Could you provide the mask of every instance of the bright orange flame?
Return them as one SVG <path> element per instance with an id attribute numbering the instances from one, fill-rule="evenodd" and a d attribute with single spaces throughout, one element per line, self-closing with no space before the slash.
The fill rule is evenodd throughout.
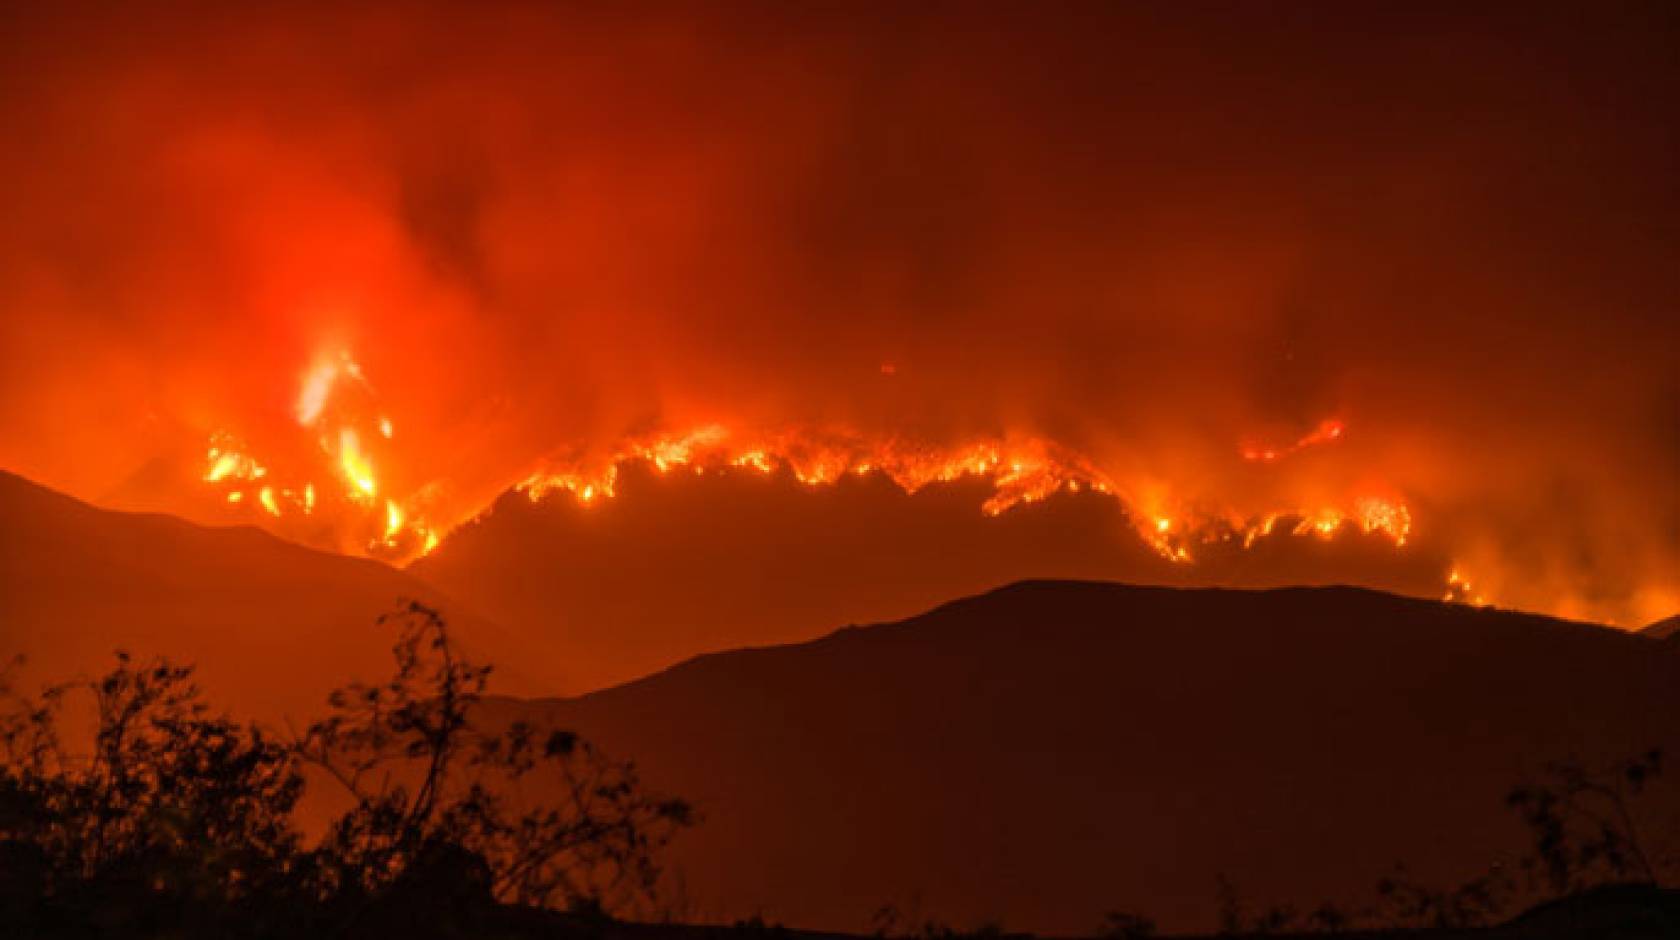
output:
<path id="1" fill-rule="evenodd" d="M 642 462 L 661 474 L 684 468 L 700 473 L 730 468 L 746 469 L 766 475 L 785 469 L 797 481 L 812 486 L 830 484 L 847 474 L 882 474 L 911 494 L 933 482 L 950 482 L 966 477 L 985 477 L 993 483 L 996 491 L 981 507 L 992 516 L 1023 502 L 1033 502 L 1071 484 L 1105 492 L 1110 484 L 1087 462 L 1057 452 L 1043 441 L 981 442 L 956 448 L 938 448 L 893 442 L 872 445 L 852 438 L 782 435 L 736 446 L 733 434 L 720 426 L 709 425 L 690 432 L 631 442 L 591 469 L 577 464 L 531 475 L 520 487 L 534 500 L 561 489 L 584 501 L 614 495 L 620 464 Z"/>
<path id="2" fill-rule="evenodd" d="M 1359 523 L 1364 532 L 1385 534 L 1392 539 L 1397 546 L 1404 546 L 1411 532 L 1412 520 L 1410 511 L 1405 505 L 1378 498 L 1366 498 L 1358 501 L 1356 505 Z"/>
<path id="3" fill-rule="evenodd" d="M 533 502 L 564 491 L 584 505 L 615 496 L 621 466 L 640 463 L 663 475 L 679 469 L 700 473 L 737 469 L 763 474 L 786 472 L 804 485 L 828 485 L 844 476 L 880 474 L 909 494 L 930 484 L 972 478 L 989 481 L 994 491 L 981 505 L 982 512 L 994 516 L 1061 491 L 1075 493 L 1088 490 L 1136 506 L 1139 501 L 1122 497 L 1115 483 L 1088 460 L 1039 439 L 987 440 L 949 448 L 907 444 L 901 440 L 871 442 L 847 435 L 784 434 L 745 439 L 715 424 L 691 431 L 632 441 L 594 464 L 575 461 L 531 475 L 519 487 Z M 1182 564 L 1193 561 L 1192 545 L 1239 538 L 1245 547 L 1271 533 L 1278 519 L 1287 516 L 1297 520 L 1291 534 L 1332 538 L 1345 528 L 1385 537 L 1398 547 L 1405 544 L 1411 529 L 1411 513 L 1401 502 L 1366 496 L 1348 507 L 1272 513 L 1257 519 L 1200 515 L 1187 511 L 1174 515 L 1133 512 L 1139 535 L 1163 557 Z"/>
<path id="4" fill-rule="evenodd" d="M 850 433 L 804 431 L 751 435 L 711 423 L 683 432 L 633 439 L 595 459 L 568 459 L 530 475 L 518 486 L 533 502 L 563 491 L 585 506 L 616 497 L 623 466 L 642 465 L 656 472 L 784 474 L 806 486 L 826 486 L 851 476 L 879 475 L 912 495 L 931 484 L 973 479 L 991 487 L 979 508 L 992 517 L 1061 492 L 1097 494 L 1123 503 L 1139 536 L 1160 556 L 1175 563 L 1193 563 L 1198 546 L 1235 540 L 1245 548 L 1274 533 L 1282 519 L 1291 535 L 1333 539 L 1345 530 L 1382 536 L 1398 548 L 1408 543 L 1413 516 L 1403 501 L 1367 496 L 1346 504 L 1281 508 L 1253 518 L 1177 502 L 1152 485 L 1147 499 L 1128 493 L 1088 458 L 1036 437 L 985 438 L 953 446 L 940 446 L 898 438 L 873 439 Z M 384 494 L 368 444 L 390 439 L 394 431 L 390 418 L 373 410 L 371 386 L 354 360 L 342 353 L 305 373 L 295 409 L 300 424 L 311 431 L 340 486 L 319 489 L 317 480 L 297 481 L 293 490 L 269 483 L 268 471 L 227 434 L 217 434 L 209 450 L 205 481 L 229 488 L 228 502 L 242 502 L 245 484 L 262 479 L 262 488 L 251 491 L 264 512 L 277 519 L 330 511 L 329 519 L 364 533 L 362 541 L 343 544 L 341 549 L 402 559 L 434 549 L 445 531 L 418 513 L 428 501 L 420 495 Z M 1340 421 L 1325 421 L 1282 453 L 1336 440 L 1345 432 Z M 337 389 L 347 382 L 361 392 L 342 397 Z"/>
<path id="5" fill-rule="evenodd" d="M 395 428 L 389 417 L 372 410 L 373 391 L 359 365 L 345 352 L 324 359 L 303 376 L 294 411 L 299 424 L 312 433 L 319 461 L 317 471 L 330 468 L 328 476 L 343 481 L 338 486 L 314 479 L 292 480 L 291 488 L 273 481 L 266 467 L 249 456 L 238 440 L 224 433 L 213 435 L 203 480 L 227 489 L 226 502 L 238 505 L 251 496 L 264 513 L 277 520 L 282 534 L 287 533 L 286 521 L 294 516 L 330 512 L 329 524 L 338 536 L 340 550 L 396 557 L 407 556 L 436 545 L 439 537 L 415 512 L 425 502 L 424 491 L 405 500 L 390 497 L 378 502 L 382 487 L 371 446 L 393 438 Z M 297 533 L 322 531 L 317 527 L 291 530 Z M 358 392 L 342 395 L 346 382 Z M 256 480 L 264 481 L 260 488 L 249 487 Z"/>
<path id="6" fill-rule="evenodd" d="M 340 430 L 339 441 L 341 466 L 346 478 L 362 496 L 371 497 L 377 492 L 377 484 L 371 463 L 361 450 L 359 436 L 355 430 L 348 428 Z"/>
<path id="7" fill-rule="evenodd" d="M 207 453 L 208 466 L 203 476 L 204 481 L 213 483 L 225 480 L 257 480 L 268 474 L 265 467 L 243 452 L 236 440 L 226 434 L 218 434 L 213 438 Z"/>
<path id="8" fill-rule="evenodd" d="M 1454 566 L 1449 572 L 1447 578 L 1447 588 L 1442 599 L 1450 603 L 1460 603 L 1478 607 L 1489 606 L 1489 602 L 1482 594 L 1475 591 L 1469 578 L 1460 566 Z"/>

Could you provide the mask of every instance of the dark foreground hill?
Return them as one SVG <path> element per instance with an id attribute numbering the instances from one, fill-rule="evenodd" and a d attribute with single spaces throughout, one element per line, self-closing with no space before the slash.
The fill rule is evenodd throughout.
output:
<path id="1" fill-rule="evenodd" d="M 25 681 L 95 674 L 107 668 L 119 646 L 139 656 L 165 655 L 178 662 L 196 664 L 213 702 L 253 715 L 310 718 L 321 710 L 326 692 L 351 678 L 377 677 L 388 672 L 390 636 L 374 624 L 402 596 L 428 600 L 450 611 L 463 643 L 477 655 L 508 664 L 513 682 L 518 683 L 517 659 L 494 628 L 415 579 L 381 564 L 304 549 L 249 527 L 207 529 L 169 516 L 104 511 L 5 473 L 0 473 L 0 657 L 27 656 Z"/>
<path id="2" fill-rule="evenodd" d="M 993 517 L 979 511 L 993 488 L 975 477 L 936 483 L 909 495 L 880 474 L 848 475 L 831 486 L 809 487 L 782 470 L 769 476 L 748 470 L 658 475 L 644 465 L 624 464 L 615 485 L 619 497 L 583 504 L 562 494 L 534 504 L 521 492 L 508 492 L 483 516 L 459 528 L 407 570 L 523 637 L 527 656 L 564 662 L 575 685 L 555 693 L 574 694 L 620 684 L 707 652 L 812 639 L 843 623 L 896 620 L 949 600 L 1027 578 L 1101 579 L 1158 584 L 1215 584 L 1259 588 L 1314 582 L 1366 584 L 1413 596 L 1439 597 L 1447 562 L 1416 542 L 1403 550 L 1350 524 L 1333 539 L 1293 537 L 1288 525 L 1246 547 L 1243 539 L 1197 545 L 1195 564 L 1170 562 L 1140 538 L 1120 501 L 1091 491 L 1058 494 Z"/>
<path id="3" fill-rule="evenodd" d="M 542 713 L 641 763 L 648 784 L 693 800 L 706 818 L 674 846 L 682 893 L 697 916 L 726 921 L 751 915 L 817 929 L 861 929 L 880 906 L 960 925 L 991 921 L 1051 935 L 1088 933 L 1110 909 L 1142 910 L 1170 930 L 1211 927 L 1222 874 L 1249 905 L 1370 902 L 1375 882 L 1403 861 L 1415 880 L 1448 888 L 1523 850 L 1526 835 L 1502 803 L 1508 789 L 1559 757 L 1606 762 L 1654 745 L 1680 746 L 1680 660 L 1647 638 L 1548 618 L 1418 601 L 1358 589 L 1179 590 L 1094 583 L 1029 582 L 948 605 L 901 623 L 844 630 L 812 643 L 705 656 L 638 682 L 572 700 L 496 704 L 510 713 Z"/>

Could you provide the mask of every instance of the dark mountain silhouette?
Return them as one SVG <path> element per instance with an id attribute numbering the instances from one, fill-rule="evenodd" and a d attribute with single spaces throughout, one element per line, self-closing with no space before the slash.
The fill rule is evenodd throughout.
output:
<path id="1" fill-rule="evenodd" d="M 689 897 L 702 915 L 723 919 L 753 915 L 819 929 L 859 929 L 882 903 L 963 925 L 997 917 L 1009 927 L 1064 934 L 1089 930 L 1107 909 L 1143 909 L 1168 928 L 1209 927 L 1221 872 L 1254 904 L 1371 901 L 1373 884 L 1403 861 L 1416 881 L 1451 887 L 1525 848 L 1525 833 L 1502 804 L 1508 789 L 1556 759 L 1609 760 L 1652 746 L 1680 746 L 1680 659 L 1652 655 L 1649 640 L 1618 631 L 1522 614 L 1413 600 L 1360 589 L 1180 590 L 1095 583 L 1027 582 L 947 605 L 901 623 L 843 630 L 811 643 L 704 656 L 637 682 L 575 699 L 495 704 L 504 717 L 542 713 L 639 762 L 648 783 L 693 800 L 705 821 L 673 846 Z"/>
<path id="2" fill-rule="evenodd" d="M 255 715 L 308 717 L 320 711 L 325 693 L 351 676 L 379 676 L 387 670 L 391 637 L 373 622 L 404 596 L 427 600 L 449 610 L 464 644 L 478 656 L 508 665 L 504 679 L 523 689 L 550 688 L 519 684 L 525 671 L 503 633 L 432 588 L 383 564 L 304 549 L 250 527 L 206 528 L 168 516 L 104 511 L 6 473 L 0 475 L 0 657 L 26 656 L 25 683 L 104 671 L 119 646 L 139 656 L 165 655 L 177 662 L 195 664 L 212 701 Z"/>
<path id="3" fill-rule="evenodd" d="M 1609 761 L 1657 744 L 1679 752 L 1680 658 L 1652 656 L 1649 639 L 1591 626 L 1340 588 L 1255 591 L 1179 590 L 1074 582 L 1026 582 L 894 624 L 843 630 L 809 644 L 708 655 L 627 685 L 575 699 L 496 702 L 502 716 L 540 713 L 641 764 L 648 784 L 698 803 L 705 821 L 673 846 L 693 915 L 724 920 L 755 915 L 803 926 L 859 930 L 880 905 L 964 926 L 999 917 L 1007 926 L 1062 933 L 1088 931 L 1114 908 L 1143 910 L 1169 928 L 1208 926 L 1221 872 L 1253 903 L 1369 900 L 1374 881 L 1404 861 L 1416 879 L 1450 887 L 1520 848 L 1524 832 L 1501 804 L 1508 788 L 1558 757 Z M 473 657 L 498 663 L 498 689 L 520 695 L 566 659 L 522 635 L 518 643 L 407 573 L 293 546 L 250 528 L 205 528 L 162 516 L 107 512 L 0 473 L 0 654 L 27 653 L 41 678 L 99 671 L 115 646 L 198 664 L 213 701 L 259 715 L 318 715 L 323 692 L 347 678 L 384 675 L 391 637 L 372 622 L 402 594 L 442 605 Z M 484 588 L 523 583 L 526 598 L 582 587 L 529 561 Z M 798 600 L 790 562 L 758 576 L 769 611 Z M 640 592 L 681 598 L 703 578 L 666 584 L 651 576 L 682 557 L 654 549 Z M 987 545 L 1064 520 L 1051 515 L 1005 517 Z M 915 582 L 904 570 L 860 605 L 908 602 Z M 859 588 L 857 569 L 813 588 L 828 604 Z M 751 565 L 742 536 L 716 537 L 725 561 Z M 899 567 L 920 558 L 915 544 L 881 549 Z M 972 513 L 967 492 L 925 493 Z M 609 597 L 634 572 L 605 579 L 596 592 Z M 824 519 L 857 509 L 841 491 Z M 633 525 L 607 540 L 626 550 L 638 533 Z M 709 538 L 703 529 L 683 549 L 698 552 Z M 655 635 L 660 650 L 682 646 Z"/>
<path id="4" fill-rule="evenodd" d="M 1418 542 L 1399 552 L 1379 537 L 1356 534 L 1352 527 L 1332 540 L 1289 536 L 1287 523 L 1245 551 L 1239 541 L 1195 546 L 1196 565 L 1169 563 L 1140 539 L 1117 501 L 1098 494 L 1065 492 L 992 518 L 979 511 L 991 486 L 974 479 L 934 484 L 911 496 L 880 476 L 847 477 L 831 487 L 809 487 L 784 474 L 765 476 L 751 471 L 653 474 L 644 466 L 626 465 L 617 484 L 618 498 L 583 506 L 563 494 L 536 505 L 519 493 L 507 493 L 486 516 L 457 530 L 408 570 L 528 639 L 528 655 L 565 661 L 583 691 L 633 679 L 707 651 L 814 639 L 841 623 L 898 619 L 945 601 L 1025 578 L 1053 577 L 1252 587 L 1303 583 L 1364 583 L 1403 593 L 1439 597 L 1447 563 Z"/>
<path id="5" fill-rule="evenodd" d="M 1648 625 L 1640 631 L 1642 635 L 1661 640 L 1673 640 L 1680 635 L 1680 614 L 1666 618 Z"/>

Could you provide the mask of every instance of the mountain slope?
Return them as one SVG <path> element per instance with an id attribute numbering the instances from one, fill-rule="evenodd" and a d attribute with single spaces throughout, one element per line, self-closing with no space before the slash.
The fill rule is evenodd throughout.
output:
<path id="1" fill-rule="evenodd" d="M 1680 614 L 1647 625 L 1640 632 L 1644 635 L 1661 640 L 1673 640 L 1680 635 Z"/>
<path id="2" fill-rule="evenodd" d="M 104 511 L 6 473 L 0 473 L 0 657 L 26 656 L 24 685 L 103 670 L 119 646 L 139 656 L 159 654 L 199 666 L 200 678 L 215 703 L 260 715 L 306 717 L 320 712 L 327 691 L 353 677 L 377 679 L 390 673 L 390 636 L 373 621 L 406 596 L 437 604 L 452 614 L 464 643 L 497 662 L 515 662 L 506 641 L 494 627 L 410 576 L 378 563 L 317 552 L 286 543 L 253 528 L 205 528 L 167 516 Z M 507 678 L 520 688 L 554 688 L 521 684 L 518 674 Z"/>
<path id="3" fill-rule="evenodd" d="M 860 929 L 880 904 L 961 924 L 999 917 L 1007 927 L 1066 933 L 1090 930 L 1108 909 L 1143 909 L 1171 928 L 1212 926 L 1217 877 L 1224 872 L 1252 904 L 1372 900 L 1372 885 L 1401 861 L 1422 881 L 1454 885 L 1522 846 L 1523 834 L 1501 804 L 1509 787 L 1561 756 L 1609 760 L 1655 744 L 1680 745 L 1680 662 L 1648 639 L 1596 627 L 1342 588 L 1261 591 L 1179 590 L 1092 583 L 1028 582 L 955 603 L 897 624 L 844 630 L 809 644 L 709 655 L 622 687 L 571 700 L 496 704 L 504 713 L 555 719 L 638 761 L 650 783 L 694 800 L 707 818 L 675 847 L 687 894 L 702 915 L 727 919 L 756 913 L 797 926 Z"/>
<path id="4" fill-rule="evenodd" d="M 1138 537 L 1120 502 L 1100 494 L 1063 492 L 993 517 L 980 512 L 991 486 L 975 478 L 932 484 L 911 495 L 880 475 L 849 475 L 831 486 L 809 487 L 785 473 L 727 472 L 655 474 L 645 466 L 627 464 L 615 482 L 617 497 L 584 505 L 562 494 L 535 505 L 520 492 L 508 492 L 486 515 L 452 532 L 436 550 L 407 570 L 529 639 L 529 654 L 564 659 L 583 690 L 621 683 L 709 651 L 812 639 L 843 623 L 898 619 L 947 600 L 1021 579 L 1046 577 L 1263 587 L 1312 581 L 1361 583 L 1409 594 L 1439 597 L 1446 563 L 1415 543 L 1402 550 L 1353 526 L 1333 539 L 1290 537 L 1287 526 L 1245 549 L 1240 541 L 1199 545 L 1194 566 L 1168 561 Z"/>

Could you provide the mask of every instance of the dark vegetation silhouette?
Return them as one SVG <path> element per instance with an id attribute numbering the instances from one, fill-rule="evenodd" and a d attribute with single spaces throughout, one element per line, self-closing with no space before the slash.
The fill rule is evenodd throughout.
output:
<path id="1" fill-rule="evenodd" d="M 1137 913 L 1124 911 L 1114 911 L 1107 914 L 1098 930 L 1098 936 L 1107 940 L 1144 940 L 1156 935 L 1157 926 L 1151 918 Z"/>
<path id="2" fill-rule="evenodd" d="M 877 908 L 870 917 L 870 935 L 878 940 L 1004 940 L 1034 936 L 1028 932 L 1008 931 L 995 919 L 984 921 L 970 928 L 959 928 L 935 918 L 921 916 L 920 900 L 916 899 L 906 908 L 892 902 Z"/>
<path id="3" fill-rule="evenodd" d="M 1353 909 L 1325 902 L 1309 910 L 1279 903 L 1251 911 L 1233 880 L 1221 875 L 1214 886 L 1219 936 L 1243 937 L 1316 934 L 1413 935 L 1418 931 L 1497 937 L 1614 936 L 1680 936 L 1680 894 L 1672 890 L 1680 873 L 1680 827 L 1641 800 L 1663 772 L 1663 751 L 1653 748 L 1605 767 L 1592 768 L 1575 759 L 1548 763 L 1540 776 L 1512 788 L 1504 801 L 1526 825 L 1532 848 L 1512 865 L 1500 864 L 1456 887 L 1440 888 L 1417 882 L 1402 865 L 1376 883 L 1374 902 Z M 886 905 L 872 915 L 873 935 L 884 940 L 927 940 L 1011 936 L 994 923 L 963 931 L 936 920 L 907 917 L 896 905 Z M 1139 912 L 1118 910 L 1108 913 L 1090 934 L 1102 940 L 1142 940 L 1159 935 L 1155 920 Z"/>
<path id="4" fill-rule="evenodd" d="M 1596 771 L 1575 760 L 1550 764 L 1543 779 L 1512 789 L 1506 803 L 1520 814 L 1534 837 L 1534 853 L 1527 861 L 1530 877 L 1541 879 L 1554 894 L 1563 895 L 1605 880 L 1660 885 L 1673 880 L 1680 856 L 1672 826 L 1655 825 L 1666 832 L 1653 843 L 1649 820 L 1642 820 L 1638 800 L 1663 771 L 1663 751 L 1652 749 Z"/>
<path id="5" fill-rule="evenodd" d="M 395 672 L 383 684 L 352 684 L 331 695 L 331 714 L 299 733 L 280 735 L 211 711 L 187 668 L 163 660 L 139 663 L 124 652 L 104 676 L 53 686 L 32 697 L 4 688 L 8 705 L 0 724 L 0 919 L 35 936 L 129 935 L 282 936 L 410 931 L 432 936 L 471 929 L 503 905 L 562 907 L 591 918 L 648 904 L 659 874 L 658 851 L 695 817 L 687 803 L 644 791 L 631 764 L 614 762 L 572 733 L 520 722 L 492 733 L 472 721 L 491 669 L 462 659 L 437 611 L 413 601 L 385 620 L 397 629 Z M 351 804 L 315 840 L 306 839 L 293 818 L 307 779 L 343 789 Z M 92 728 L 84 748 L 68 731 L 84 705 Z M 519 801 L 521 781 L 547 776 L 542 798 Z"/>
<path id="6" fill-rule="evenodd" d="M 1680 937 L 1680 898 L 1673 890 L 1680 873 L 1680 825 L 1643 800 L 1663 772 L 1663 751 L 1653 748 L 1604 767 L 1590 767 L 1576 759 L 1548 763 L 1539 777 L 1511 788 L 1504 803 L 1520 817 L 1530 837 L 1531 849 L 1513 864 L 1497 863 L 1486 872 L 1455 887 L 1442 888 L 1417 882 L 1402 865 L 1376 883 L 1376 902 L 1354 910 L 1326 903 L 1305 914 L 1286 904 L 1249 914 L 1234 884 L 1221 877 L 1216 889 L 1221 934 L 1250 936 L 1284 933 L 1329 933 L 1396 929 L 1456 931 L 1505 927 L 1526 935 L 1551 936 L 1546 930 L 1672 929 Z M 1117 931 L 1110 924 L 1129 925 L 1124 915 L 1112 915 L 1098 934 L 1108 936 L 1148 936 Z"/>
<path id="7" fill-rule="evenodd" d="M 1575 759 L 1549 763 L 1539 777 L 1512 788 L 1505 804 L 1519 816 L 1529 833 L 1532 848 L 1513 865 L 1497 864 L 1483 874 L 1449 891 L 1424 887 L 1407 878 L 1403 870 L 1379 883 L 1379 916 L 1384 922 L 1423 927 L 1463 928 L 1489 925 L 1512 915 L 1519 905 L 1578 903 L 1598 897 L 1630 895 L 1627 889 L 1644 890 L 1654 899 L 1673 886 L 1680 871 L 1680 856 L 1674 853 L 1675 821 L 1659 818 L 1663 808 L 1640 800 L 1662 774 L 1663 751 L 1652 748 L 1606 767 L 1592 768 Z"/>
<path id="8" fill-rule="evenodd" d="M 326 717 L 282 733 L 217 712 L 203 699 L 190 667 L 118 653 L 108 673 L 24 695 L 0 680 L 0 931 L 27 936 L 524 936 L 599 931 L 619 917 L 655 914 L 661 850 L 696 817 L 688 803 L 646 791 L 632 765 L 612 760 L 572 731 L 530 721 L 488 721 L 482 715 L 491 668 L 463 658 L 440 614 L 412 601 L 380 621 L 395 632 L 393 673 L 380 684 L 352 683 L 331 694 Z M 1396 868 L 1366 907 L 1248 907 L 1231 879 L 1220 878 L 1215 897 L 1222 934 L 1248 935 L 1418 928 L 1450 931 L 1513 923 L 1535 937 L 1602 923 L 1680 927 L 1672 885 L 1680 869 L 1679 828 L 1652 796 L 1665 771 L 1662 751 L 1651 749 L 1604 766 L 1562 760 L 1510 790 L 1505 802 L 1530 833 L 1530 850 L 1452 889 L 1426 885 Z M 922 940 L 1016 936 L 995 923 L 962 930 L 888 906 L 873 918 L 876 937 Z M 1116 940 L 1152 937 L 1158 926 L 1146 913 L 1111 912 L 1092 932 Z M 335 795 L 345 807 L 316 832 L 297 822 L 305 793 Z M 749 934 L 800 934 L 755 918 L 728 928 L 679 928 Z M 546 921 L 507 920 L 547 909 Z"/>

